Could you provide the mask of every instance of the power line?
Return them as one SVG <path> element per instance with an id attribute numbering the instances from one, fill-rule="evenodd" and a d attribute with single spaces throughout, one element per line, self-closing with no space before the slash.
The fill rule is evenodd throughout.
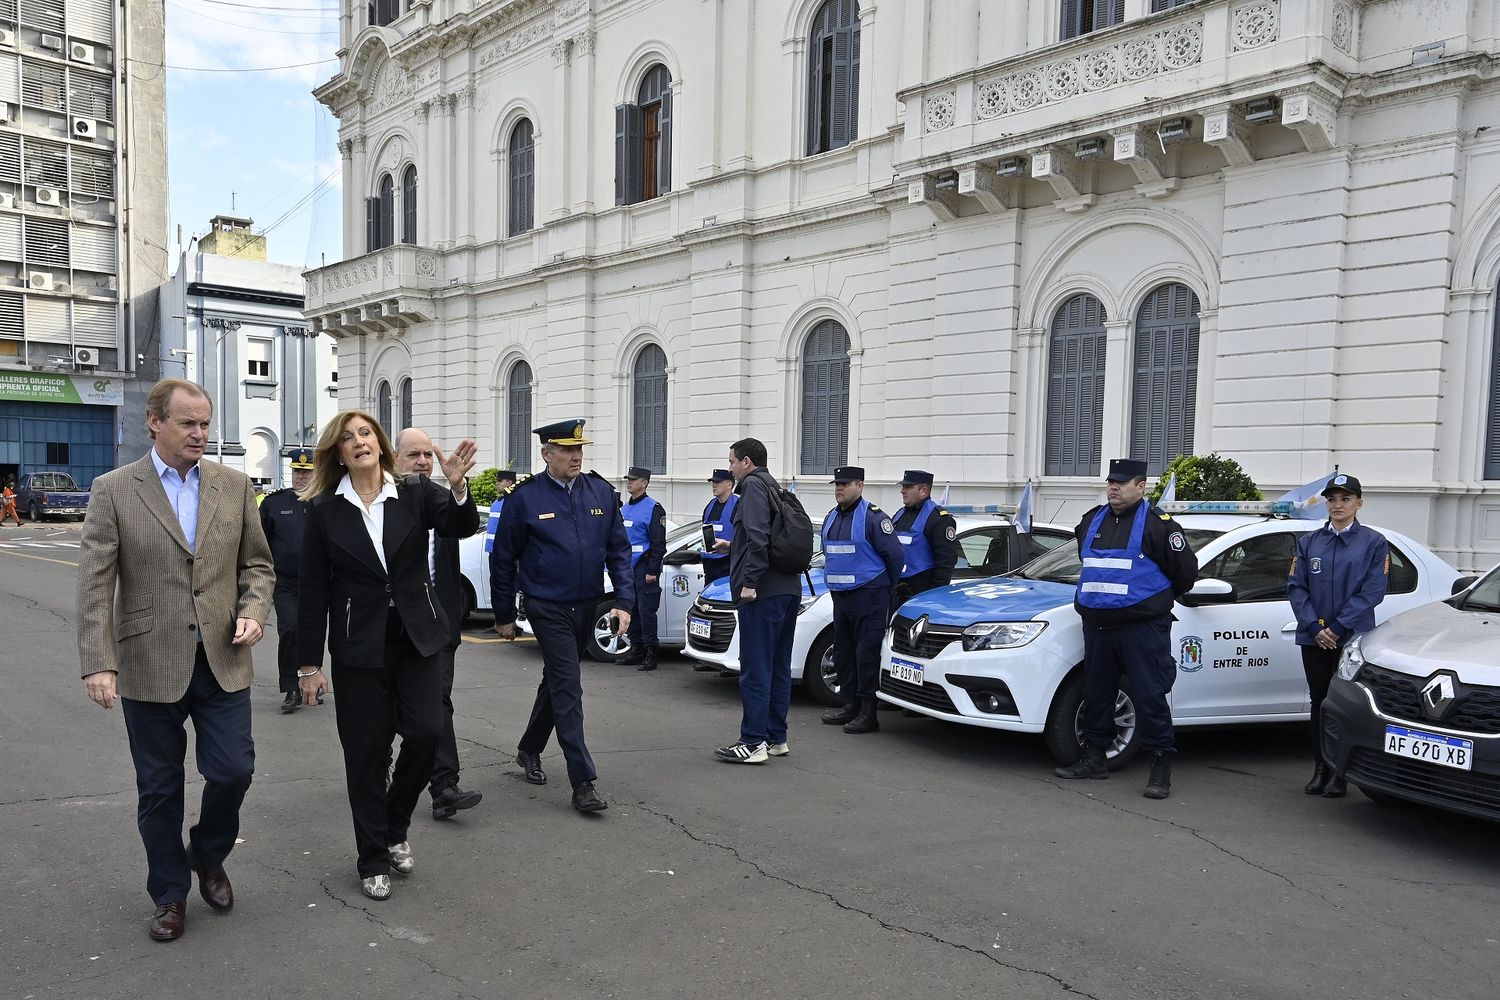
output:
<path id="1" fill-rule="evenodd" d="M 219 6 L 257 10 L 269 10 L 301 13 L 305 15 L 316 14 L 320 16 L 329 16 L 338 14 L 338 5 L 323 7 L 293 6 L 295 7 L 265 5 L 261 4 L 232 2 L 232 0 L 195 0 L 199 2 Z"/>
<path id="2" fill-rule="evenodd" d="M 210 15 L 175 2 L 171 0 L 166 0 L 167 5 L 174 7 L 196 17 L 260 33 L 266 33 L 286 35 L 294 35 L 337 36 L 337 29 L 309 31 L 266 27 L 236 21 L 232 21 Z"/>
<path id="3" fill-rule="evenodd" d="M 331 190 L 331 182 L 341 174 L 342 167 L 335 169 L 317 185 L 268 226 L 264 227 L 257 235 L 264 237 L 283 224 L 296 216 Z M 248 242 L 227 256 L 235 256 L 249 247 Z"/>
<path id="4" fill-rule="evenodd" d="M 135 64 L 153 68 L 189 72 L 222 73 L 252 73 L 271 72 L 316 66 L 338 61 L 336 56 L 302 63 L 262 67 L 186 67 L 131 58 L 127 61 Z"/>

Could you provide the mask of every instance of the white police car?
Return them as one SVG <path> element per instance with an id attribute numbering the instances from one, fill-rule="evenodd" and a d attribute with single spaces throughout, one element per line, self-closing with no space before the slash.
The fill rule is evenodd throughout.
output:
<path id="1" fill-rule="evenodd" d="M 662 597 L 658 615 L 659 641 L 662 646 L 678 647 L 685 643 L 684 624 L 686 611 L 703 588 L 703 575 L 698 553 L 702 545 L 702 525 L 698 520 L 679 526 L 667 519 L 666 554 L 661 575 Z M 485 535 L 481 533 L 460 541 L 460 566 L 464 584 L 467 616 L 478 610 L 491 611 L 489 556 L 484 550 Z M 613 662 L 630 650 L 627 637 L 613 635 L 607 615 L 612 606 L 612 586 L 606 572 L 604 582 L 605 598 L 601 600 L 587 651 L 591 657 L 602 662 Z M 518 626 L 528 635 L 531 631 L 524 616 L 524 594 L 518 601 Z"/>
<path id="2" fill-rule="evenodd" d="M 1083 694 L 1081 622 L 1072 604 L 1081 565 L 1075 544 L 1062 545 L 1010 575 L 942 588 L 915 597 L 900 608 L 883 642 L 879 698 L 937 719 L 984 727 L 1042 734 L 1055 759 L 1069 764 L 1079 756 L 1077 717 Z M 1306 721 L 1311 710 L 1285 584 L 1298 534 L 1322 528 L 1322 522 L 1273 516 L 1291 511 L 1289 504 L 1198 503 L 1167 505 L 1200 559 L 1199 582 L 1176 606 L 1171 648 L 1179 673 L 1170 700 L 1177 726 Z M 1459 574 L 1428 549 L 1404 535 L 1377 527 L 1391 543 L 1389 595 L 1376 611 L 1380 620 L 1447 595 Z M 1113 764 L 1129 759 L 1139 748 L 1134 706 L 1127 686 L 1122 686 L 1116 705 L 1116 738 L 1107 755 Z"/>
<path id="3" fill-rule="evenodd" d="M 815 553 L 813 566 L 804 578 L 791 659 L 792 675 L 817 702 L 830 706 L 843 705 L 832 657 L 833 621 L 832 599 L 823 580 L 821 551 Z M 737 672 L 739 667 L 736 619 L 727 578 L 709 585 L 687 613 L 685 654 L 717 667 Z M 957 580 L 987 577 L 1008 567 L 1010 519 L 1003 516 L 954 514 L 960 553 L 953 577 Z M 1033 524 L 1032 542 L 1037 552 L 1048 550 L 1073 538 L 1067 529 L 1051 524 Z M 820 536 L 815 532 L 815 547 L 820 543 Z"/>

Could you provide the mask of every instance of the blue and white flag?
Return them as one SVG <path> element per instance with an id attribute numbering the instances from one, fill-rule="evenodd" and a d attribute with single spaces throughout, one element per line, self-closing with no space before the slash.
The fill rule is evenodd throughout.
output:
<path id="1" fill-rule="evenodd" d="M 1319 520 L 1326 518 L 1326 504 L 1322 492 L 1327 483 L 1336 473 L 1330 472 L 1286 493 L 1277 499 L 1281 501 L 1291 502 L 1294 507 L 1290 515 L 1297 518 Z"/>
<path id="2" fill-rule="evenodd" d="M 1158 501 L 1159 504 L 1176 503 L 1176 480 L 1175 471 L 1171 473 Z"/>
<path id="3" fill-rule="evenodd" d="M 939 507 L 946 507 L 949 502 L 951 487 L 951 482 L 945 483 L 945 487 L 941 497 L 937 502 Z"/>
<path id="4" fill-rule="evenodd" d="M 1032 482 L 1028 479 L 1020 498 L 1013 521 L 1016 532 L 1024 534 L 1030 534 L 1032 529 L 1034 496 Z"/>
<path id="5" fill-rule="evenodd" d="M 1017 505 L 1016 513 L 1012 516 L 1008 539 L 1007 562 L 1007 571 L 1014 571 L 1041 553 L 1032 536 L 1032 527 L 1034 496 L 1032 482 L 1028 479 Z"/>
<path id="6" fill-rule="evenodd" d="M 796 494 L 797 492 L 797 486 L 796 477 L 793 476 L 787 488 L 789 493 Z"/>

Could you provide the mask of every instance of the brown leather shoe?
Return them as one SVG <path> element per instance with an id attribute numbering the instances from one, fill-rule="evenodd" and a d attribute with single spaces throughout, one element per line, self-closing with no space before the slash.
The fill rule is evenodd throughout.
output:
<path id="1" fill-rule="evenodd" d="M 200 863 L 190 852 L 188 856 L 189 865 L 198 877 L 201 897 L 217 912 L 228 912 L 233 906 L 234 902 L 232 886 L 222 865 L 208 866 Z"/>
<path id="2" fill-rule="evenodd" d="M 185 910 L 185 901 L 174 901 L 158 905 L 149 924 L 149 935 L 154 941 L 172 941 L 181 937 L 184 932 Z"/>

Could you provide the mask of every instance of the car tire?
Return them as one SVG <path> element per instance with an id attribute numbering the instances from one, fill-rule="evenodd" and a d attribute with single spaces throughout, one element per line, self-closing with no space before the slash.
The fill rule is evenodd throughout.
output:
<path id="1" fill-rule="evenodd" d="M 459 624 L 461 628 L 471 620 L 477 609 L 477 599 L 472 586 L 467 579 L 460 576 L 464 601 L 463 606 L 462 618 Z"/>
<path id="2" fill-rule="evenodd" d="M 613 601 L 607 597 L 597 605 L 590 627 L 590 632 L 586 648 L 590 658 L 601 663 L 616 663 L 629 651 L 630 647 L 627 636 L 615 636 L 610 633 L 608 616 L 613 607 Z"/>
<path id="3" fill-rule="evenodd" d="M 1084 679 L 1081 667 L 1068 676 L 1056 694 L 1046 719 L 1043 735 L 1049 751 L 1058 763 L 1065 766 L 1076 762 L 1081 755 L 1078 716 L 1083 701 Z M 1135 723 L 1136 711 L 1127 680 L 1122 677 L 1116 708 L 1117 734 L 1115 744 L 1106 753 L 1107 766 L 1112 770 L 1122 767 L 1138 754 L 1140 743 L 1140 730 Z"/>
<path id="4" fill-rule="evenodd" d="M 32 502 L 29 507 L 28 513 L 31 521 L 38 524 L 42 519 L 39 507 L 35 502 Z"/>
<path id="5" fill-rule="evenodd" d="M 802 676 L 802 687 L 815 702 L 828 707 L 837 707 L 845 704 L 836 676 L 831 673 L 832 655 L 832 629 L 826 629 L 811 645 Z"/>

